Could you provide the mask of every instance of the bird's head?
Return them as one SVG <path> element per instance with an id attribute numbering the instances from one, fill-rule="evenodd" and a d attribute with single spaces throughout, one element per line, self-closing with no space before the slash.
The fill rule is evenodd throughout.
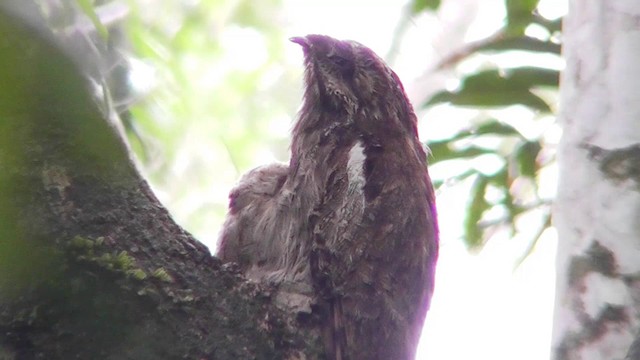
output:
<path id="1" fill-rule="evenodd" d="M 360 119 L 369 122 L 377 117 L 386 123 L 395 117 L 400 123 L 392 124 L 395 129 L 402 128 L 415 132 L 415 116 L 406 96 L 402 85 L 397 75 L 370 49 L 355 41 L 342 41 L 323 35 L 308 35 L 304 37 L 295 37 L 290 40 L 302 46 L 304 52 L 306 85 L 303 112 L 330 112 L 334 115 L 343 114 L 340 118 L 356 121 Z"/>

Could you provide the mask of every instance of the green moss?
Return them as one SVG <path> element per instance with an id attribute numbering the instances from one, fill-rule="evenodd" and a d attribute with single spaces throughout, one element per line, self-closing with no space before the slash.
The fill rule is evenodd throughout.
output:
<path id="1" fill-rule="evenodd" d="M 121 272 L 138 280 L 142 280 L 146 279 L 148 275 L 143 269 L 136 267 L 136 260 L 126 251 L 110 251 L 103 247 L 104 243 L 104 237 L 98 237 L 95 240 L 77 235 L 67 243 L 75 260 L 93 263 L 104 269 Z"/>
<path id="2" fill-rule="evenodd" d="M 94 240 L 77 235 L 69 241 L 68 245 L 74 249 L 92 249 L 100 246 L 104 243 L 104 238 L 100 237 Z"/>
<path id="3" fill-rule="evenodd" d="M 141 281 L 146 279 L 147 277 L 146 271 L 145 273 L 144 270 L 137 268 L 139 269 L 128 270 L 126 273 L 127 275 L 132 277 L 137 280 L 139 280 Z"/>
<path id="4" fill-rule="evenodd" d="M 168 282 L 171 283 L 173 282 L 173 278 L 168 274 L 164 268 L 158 268 L 152 273 L 152 277 L 156 278 L 164 282 Z"/>

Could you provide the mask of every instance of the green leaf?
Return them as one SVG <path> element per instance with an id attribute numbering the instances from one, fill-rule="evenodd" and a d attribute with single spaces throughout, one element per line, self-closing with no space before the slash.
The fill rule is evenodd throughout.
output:
<path id="1" fill-rule="evenodd" d="M 548 104 L 536 95 L 528 91 L 519 91 L 509 92 L 505 91 L 499 92 L 485 92 L 474 90 L 470 90 L 458 93 L 442 92 L 435 95 L 426 105 L 430 105 L 443 102 L 448 102 L 452 104 L 460 106 L 481 107 L 504 107 L 517 104 L 521 104 L 542 112 L 550 112 L 551 110 Z"/>
<path id="2" fill-rule="evenodd" d="M 492 153 L 492 151 L 487 149 L 472 146 L 462 149 L 451 149 L 451 139 L 446 139 L 448 140 L 437 141 L 429 143 L 429 147 L 432 159 L 435 159 L 430 163 L 434 164 L 438 162 L 455 159 L 476 157 L 483 154 Z"/>
<path id="3" fill-rule="evenodd" d="M 411 10 L 413 14 L 418 14 L 424 11 L 431 10 L 429 11 L 434 11 L 438 9 L 441 3 L 441 0 L 414 0 L 411 5 Z"/>
<path id="4" fill-rule="evenodd" d="M 527 90 L 534 87 L 541 86 L 548 86 L 557 87 L 559 82 L 559 72 L 556 70 L 534 67 L 518 67 L 520 68 L 497 69 L 486 70 L 469 76 L 463 80 L 462 87 L 481 90 L 491 89 L 500 90 Z"/>
<path id="5" fill-rule="evenodd" d="M 507 124 L 500 122 L 495 119 L 490 119 L 485 122 L 470 129 L 465 129 L 460 131 L 447 141 L 453 141 L 474 136 L 488 135 L 505 136 L 516 136 L 521 137 L 521 134 L 513 127 Z"/>
<path id="6" fill-rule="evenodd" d="M 561 49 L 560 44 L 555 43 L 548 41 L 544 41 L 526 36 L 519 36 L 515 37 L 510 37 L 500 38 L 494 41 L 488 43 L 478 48 L 477 51 L 512 51 L 517 50 L 534 52 L 551 53 L 560 55 Z"/>
<path id="7" fill-rule="evenodd" d="M 484 243 L 482 238 L 483 232 L 479 224 L 484 212 L 490 207 L 490 204 L 486 201 L 485 196 L 489 180 L 486 176 L 479 174 L 472 186 L 470 197 L 471 200 L 468 205 L 464 225 L 464 240 L 468 247 L 473 248 L 478 248 Z"/>
<path id="8" fill-rule="evenodd" d="M 460 131 L 450 138 L 444 140 L 434 141 L 429 143 L 429 147 L 432 161 L 430 161 L 431 164 L 454 159 L 472 158 L 484 154 L 491 154 L 495 153 L 493 150 L 474 146 L 468 146 L 461 149 L 456 149 L 453 145 L 456 141 L 477 136 L 488 135 L 493 135 L 503 137 L 517 137 L 522 138 L 522 135 L 513 127 L 507 124 L 502 123 L 495 119 L 492 119 L 472 129 L 465 129 Z"/>
<path id="9" fill-rule="evenodd" d="M 558 70 L 534 67 L 522 67 L 506 70 L 507 76 L 507 80 L 513 81 L 523 86 L 536 87 L 540 86 L 553 87 L 558 88 L 560 74 Z"/>
<path id="10" fill-rule="evenodd" d="M 512 136 L 522 136 L 515 128 L 510 125 L 500 122 L 494 119 L 480 125 L 472 131 L 472 135 L 485 135 L 489 134 L 493 135 Z"/>
<path id="11" fill-rule="evenodd" d="M 507 33 L 512 34 L 523 34 L 526 27 L 533 21 L 534 11 L 537 8 L 539 0 L 505 0 L 505 5 L 507 12 Z"/>
<path id="12" fill-rule="evenodd" d="M 472 129 L 466 129 L 460 131 L 450 138 L 443 140 L 434 141 L 430 142 L 428 146 L 430 151 L 431 164 L 454 159 L 470 158 L 485 154 L 495 153 L 492 150 L 480 147 L 470 146 L 460 149 L 456 149 L 453 145 L 456 141 L 476 136 L 491 135 L 506 137 L 507 136 L 516 136 L 521 138 L 522 136 L 516 129 L 509 125 L 501 123 L 494 119 L 480 125 Z"/>
<path id="13" fill-rule="evenodd" d="M 445 102 L 461 106 L 484 107 L 497 107 L 521 104 L 543 112 L 551 112 L 550 107 L 545 101 L 529 90 L 541 86 L 557 87 L 559 82 L 559 72 L 555 70 L 532 67 L 522 67 L 502 70 L 493 69 L 470 75 L 463 80 L 459 89 L 455 92 L 443 91 L 435 94 L 424 106 Z"/>
<path id="14" fill-rule="evenodd" d="M 501 192 L 503 196 L 498 204 L 493 204 L 493 206 L 500 205 L 504 206 L 507 212 L 507 220 L 511 230 L 511 235 L 515 234 L 516 228 L 513 220 L 518 214 L 522 212 L 522 208 L 517 204 L 510 190 L 513 180 L 509 174 L 508 167 L 506 166 L 499 171 L 492 175 L 489 180 L 491 184 L 497 188 Z"/>
<path id="15" fill-rule="evenodd" d="M 561 32 L 562 28 L 562 24 L 564 17 L 561 17 L 556 19 L 550 20 L 536 13 L 533 18 L 533 22 L 547 29 L 551 33 L 557 33 Z"/>
<path id="16" fill-rule="evenodd" d="M 109 35 L 107 28 L 103 25 L 99 18 L 94 9 L 92 0 L 76 0 L 77 3 L 86 16 L 90 19 L 96 28 L 101 37 L 105 40 L 107 40 Z"/>
<path id="17" fill-rule="evenodd" d="M 234 12 L 230 20 L 241 26 L 249 27 L 253 27 L 258 29 L 267 30 L 273 25 L 272 19 L 277 16 L 278 0 L 260 1 L 242 0 L 236 2 Z"/>
<path id="18" fill-rule="evenodd" d="M 538 164 L 536 160 L 538 155 L 541 150 L 541 144 L 537 141 L 529 141 L 524 143 L 516 149 L 515 153 L 515 157 L 517 162 L 520 175 L 531 178 L 534 178 L 539 168 Z"/>

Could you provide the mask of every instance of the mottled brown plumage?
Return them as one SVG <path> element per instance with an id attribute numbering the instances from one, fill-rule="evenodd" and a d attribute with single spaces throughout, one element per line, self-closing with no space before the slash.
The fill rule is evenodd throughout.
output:
<path id="1" fill-rule="evenodd" d="M 298 293 L 316 305 L 313 310 L 320 321 L 328 359 L 412 359 L 433 290 L 435 265 L 438 249 L 438 235 L 434 195 L 426 167 L 426 155 L 417 135 L 417 119 L 396 74 L 371 50 L 355 42 L 336 40 L 321 34 L 291 39 L 303 47 L 306 65 L 304 102 L 292 134 L 290 166 L 277 165 L 255 170 L 245 176 L 231 196 L 230 213 L 221 237 L 219 256 L 226 261 L 238 261 L 251 279 L 279 283 L 286 294 Z M 307 309 L 290 296 L 282 296 L 290 307 L 298 310 Z"/>
<path id="2" fill-rule="evenodd" d="M 278 215 L 274 210 L 277 206 L 274 200 L 286 179 L 288 171 L 288 166 L 281 164 L 272 164 L 253 169 L 242 177 L 238 184 L 230 193 L 229 213 L 223 228 L 219 242 L 217 256 L 227 262 L 236 262 L 248 277 L 258 281 L 264 278 L 265 273 L 276 271 L 279 265 L 279 260 L 284 250 L 284 243 L 272 238 L 281 230 L 272 228 L 278 223 L 272 218 Z"/>

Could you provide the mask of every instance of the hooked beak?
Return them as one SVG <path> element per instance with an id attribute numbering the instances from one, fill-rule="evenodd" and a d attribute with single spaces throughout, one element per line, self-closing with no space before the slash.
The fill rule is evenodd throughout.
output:
<path id="1" fill-rule="evenodd" d="M 292 42 L 296 43 L 303 47 L 304 51 L 305 50 L 309 49 L 311 44 L 308 41 L 306 37 L 291 37 L 289 40 Z"/>

